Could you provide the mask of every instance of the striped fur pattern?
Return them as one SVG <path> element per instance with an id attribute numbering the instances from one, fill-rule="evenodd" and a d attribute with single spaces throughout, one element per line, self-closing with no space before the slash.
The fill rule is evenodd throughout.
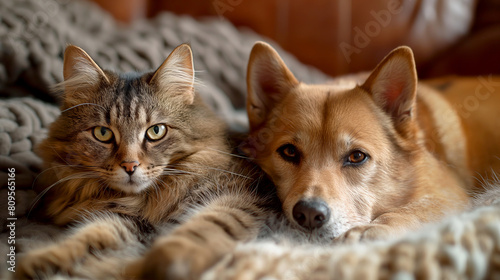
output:
<path id="1" fill-rule="evenodd" d="M 195 278 L 240 242 L 255 239 L 262 224 L 268 201 L 258 189 L 260 172 L 244 160 L 231 155 L 223 124 L 209 109 L 204 106 L 194 92 L 194 75 L 191 50 L 188 45 L 180 45 L 155 72 L 118 74 L 100 69 L 84 51 L 74 45 L 66 49 L 64 70 L 65 82 L 57 88 L 63 89 L 61 115 L 51 126 L 48 138 L 40 145 L 39 152 L 48 166 L 38 181 L 41 200 L 36 214 L 58 225 L 76 224 L 75 228 L 62 241 L 26 253 L 21 259 L 17 273 L 18 278 L 30 278 L 49 275 L 56 272 L 66 275 L 78 276 L 77 265 L 108 252 L 134 248 L 125 261 L 131 263 L 124 271 L 108 270 L 107 275 L 92 275 L 98 278 L 107 277 L 189 279 Z"/>

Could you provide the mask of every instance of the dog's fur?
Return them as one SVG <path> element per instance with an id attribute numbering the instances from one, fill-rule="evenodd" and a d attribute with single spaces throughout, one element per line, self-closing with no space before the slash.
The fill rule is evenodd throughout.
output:
<path id="1" fill-rule="evenodd" d="M 250 125 L 250 136 L 243 148 L 259 164 L 275 183 L 285 213 L 290 220 L 297 224 L 299 220 L 294 208 L 300 203 L 319 205 L 319 210 L 328 212 L 318 226 L 306 226 L 311 232 L 343 241 L 352 241 L 387 238 L 414 229 L 427 222 L 437 221 L 446 214 L 462 210 L 468 204 L 469 196 L 482 188 L 480 179 L 500 170 L 500 138 L 499 115 L 500 95 L 492 91 L 500 84 L 500 78 L 472 78 L 432 82 L 435 87 L 418 83 L 412 50 L 407 47 L 401 47 L 394 50 L 373 70 L 364 83 L 358 85 L 355 76 L 334 84 L 310 85 L 299 82 L 290 71 L 274 49 L 265 43 L 257 42 L 250 55 L 247 80 L 248 90 L 247 108 Z M 445 90 L 440 94 L 436 89 L 436 85 Z"/>

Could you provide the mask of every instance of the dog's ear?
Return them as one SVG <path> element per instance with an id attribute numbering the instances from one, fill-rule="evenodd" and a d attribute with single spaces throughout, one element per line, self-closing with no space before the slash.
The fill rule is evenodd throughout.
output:
<path id="1" fill-rule="evenodd" d="M 247 88 L 248 92 L 247 101 L 247 112 L 249 117 L 250 127 L 253 130 L 260 126 L 265 120 L 269 113 L 278 101 L 282 99 L 291 89 L 299 83 L 275 50 L 269 44 L 262 42 L 257 42 L 253 47 L 250 56 L 247 71 Z"/>
<path id="2" fill-rule="evenodd" d="M 412 51 L 409 47 L 404 46 L 395 49 L 382 60 L 361 87 L 362 88 L 372 94 L 372 97 L 377 105 L 391 115 L 394 121 L 396 128 L 400 132 L 405 132 L 404 126 L 414 119 L 413 112 L 416 100 L 417 78 L 415 63 Z"/>

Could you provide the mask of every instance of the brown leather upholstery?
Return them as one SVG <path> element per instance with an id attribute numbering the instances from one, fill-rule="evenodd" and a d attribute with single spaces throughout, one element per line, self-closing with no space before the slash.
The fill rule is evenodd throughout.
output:
<path id="1" fill-rule="evenodd" d="M 148 15 L 152 16 L 164 10 L 168 10 L 197 17 L 217 16 L 224 20 L 229 20 L 239 26 L 249 27 L 277 42 L 304 62 L 315 66 L 332 76 L 372 69 L 390 50 L 400 45 L 409 45 L 414 50 L 421 77 L 451 74 L 467 74 L 500 73 L 500 56 L 496 50 L 500 44 L 500 27 L 495 27 L 500 21 L 500 0 L 313 0 L 204 0 L 162 1 L 144 0 L 147 4 Z M 134 2 L 142 0 L 127 0 Z"/>

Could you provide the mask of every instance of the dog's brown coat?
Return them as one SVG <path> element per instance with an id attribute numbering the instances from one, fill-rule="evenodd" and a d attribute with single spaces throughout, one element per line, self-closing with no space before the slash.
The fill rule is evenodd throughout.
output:
<path id="1" fill-rule="evenodd" d="M 330 220 L 316 232 L 349 241 L 384 238 L 419 227 L 422 223 L 440 220 L 447 213 L 461 210 L 467 205 L 469 194 L 480 189 L 480 181 L 474 179 L 500 170 L 500 131 L 496 120 L 499 116 L 500 95 L 493 93 L 479 109 L 465 117 L 456 110 L 455 105 L 477 91 L 478 82 L 472 79 L 459 79 L 442 94 L 431 87 L 418 83 L 412 51 L 406 47 L 397 48 L 382 61 L 361 85 L 356 85 L 356 75 L 336 84 L 310 85 L 298 82 L 273 48 L 259 41 L 254 47 L 250 57 L 247 76 L 248 92 L 247 108 L 250 124 L 250 137 L 245 149 L 274 181 L 287 216 L 293 221 L 292 210 L 299 200 L 316 198 L 326 202 L 332 213 Z M 287 161 L 276 151 L 287 143 L 295 146 L 301 161 L 295 164 Z M 355 166 L 343 164 L 353 151 L 360 151 L 369 156 L 365 163 Z M 500 80 L 490 77 L 489 89 Z M 439 80 L 430 84 L 437 85 Z"/>

